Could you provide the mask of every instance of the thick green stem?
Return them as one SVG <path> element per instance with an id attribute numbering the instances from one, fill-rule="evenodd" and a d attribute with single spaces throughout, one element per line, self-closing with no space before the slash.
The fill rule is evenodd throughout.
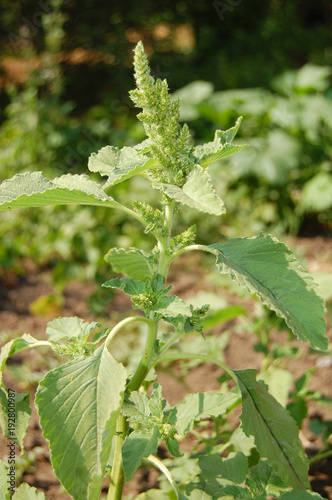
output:
<path id="1" fill-rule="evenodd" d="M 158 327 L 158 323 L 154 322 L 150 319 L 148 331 L 148 335 L 145 350 L 140 362 L 127 388 L 128 392 L 137 391 L 144 380 L 152 365 L 152 361 L 155 348 L 155 343 L 157 335 Z"/>
<path id="2" fill-rule="evenodd" d="M 148 324 L 148 332 L 145 350 L 137 368 L 127 387 L 127 392 L 137 391 L 140 387 L 145 379 L 154 362 L 155 346 L 158 330 L 158 321 L 154 321 L 155 314 L 151 312 L 150 317 L 133 317 L 127 318 L 114 327 L 109 334 L 106 341 L 108 347 L 114 336 L 122 327 L 135 321 L 142 321 Z M 129 427 L 129 424 L 126 418 L 120 414 L 117 421 L 117 433 L 115 443 L 113 464 L 112 469 L 110 486 L 108 496 L 108 500 L 121 500 L 124 483 L 124 476 L 122 464 L 122 445 Z M 165 235 L 163 238 L 157 237 L 160 254 L 159 256 L 158 271 L 166 281 L 169 264 L 167 253 L 167 249 L 169 246 L 172 223 L 174 204 L 166 207 L 164 227 Z M 126 212 L 134 216 L 143 223 L 145 222 L 133 212 L 125 207 Z"/>
<path id="3" fill-rule="evenodd" d="M 110 484 L 108 493 L 107 500 L 121 500 L 124 483 L 124 474 L 122 464 L 122 446 L 125 438 L 128 431 L 129 425 L 125 417 L 120 414 L 117 420 L 115 443 L 113 463 L 110 478 Z"/>

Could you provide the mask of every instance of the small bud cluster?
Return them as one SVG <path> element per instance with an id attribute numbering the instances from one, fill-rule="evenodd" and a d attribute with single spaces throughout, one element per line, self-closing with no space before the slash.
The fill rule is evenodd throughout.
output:
<path id="1" fill-rule="evenodd" d="M 130 96 L 135 105 L 144 109 L 137 117 L 143 122 L 146 133 L 152 140 L 151 153 L 168 173 L 168 181 L 179 186 L 183 185 L 189 172 L 191 171 L 196 162 L 193 153 L 193 147 L 190 143 L 190 136 L 188 127 L 186 124 L 181 127 L 179 123 L 180 116 L 179 111 L 179 100 L 171 101 L 169 94 L 167 81 L 158 79 L 156 80 L 151 76 L 147 57 L 144 51 L 143 45 L 140 41 L 136 46 L 134 59 L 135 77 L 137 88 L 130 92 Z"/>
<path id="2" fill-rule="evenodd" d="M 84 340 L 76 340 L 74 341 L 72 340 L 66 344 L 52 342 L 52 348 L 55 352 L 61 356 L 65 356 L 71 359 L 74 359 L 84 357 L 89 357 L 94 352 L 95 346 L 93 343 L 89 343 Z"/>
<path id="3" fill-rule="evenodd" d="M 174 237 L 173 242 L 174 240 L 174 246 L 176 250 L 183 248 L 194 243 L 196 238 L 196 225 L 193 225 L 186 230 L 182 233 Z"/>
<path id="4" fill-rule="evenodd" d="M 163 226 L 164 216 L 162 211 L 158 209 L 154 208 L 146 202 L 141 202 L 137 200 L 132 200 L 132 204 L 136 212 L 144 218 L 147 223 L 145 230 L 146 234 L 152 231 L 156 228 L 160 229 Z"/>

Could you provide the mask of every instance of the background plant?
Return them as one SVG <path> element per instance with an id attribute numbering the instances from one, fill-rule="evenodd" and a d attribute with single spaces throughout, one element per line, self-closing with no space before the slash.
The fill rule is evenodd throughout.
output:
<path id="1" fill-rule="evenodd" d="M 215 126 L 228 127 L 239 114 L 244 116 L 245 123 L 240 132 L 241 136 L 251 147 L 248 153 L 235 156 L 228 160 L 227 170 L 223 169 L 222 173 L 216 169 L 214 174 L 223 195 L 227 192 L 227 199 L 232 221 L 235 214 L 239 222 L 245 215 L 249 216 L 253 230 L 274 227 L 277 231 L 308 235 L 322 231 L 328 234 L 330 230 L 332 189 L 331 148 L 329 138 L 331 134 L 331 105 L 330 68 L 308 64 L 298 70 L 288 71 L 273 79 L 270 84 L 273 91 L 261 88 L 242 89 L 213 92 L 213 85 L 208 82 L 195 82 L 174 93 L 182 102 L 181 111 L 182 119 L 189 122 L 198 139 L 206 139 L 208 132 Z"/>

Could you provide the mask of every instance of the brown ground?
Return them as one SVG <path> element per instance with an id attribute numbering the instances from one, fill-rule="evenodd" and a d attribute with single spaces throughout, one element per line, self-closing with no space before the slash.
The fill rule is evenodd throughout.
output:
<path id="1" fill-rule="evenodd" d="M 71 283 L 66 286 L 63 305 L 56 304 L 47 316 L 32 315 L 29 308 L 32 303 L 41 296 L 54 292 L 49 284 L 49 273 L 40 271 L 29 262 L 27 275 L 23 278 L 11 273 L 3 274 L 0 280 L 0 332 L 0 345 L 17 335 L 27 332 L 38 338 L 44 338 L 46 323 L 56 316 L 79 316 L 87 320 L 97 319 L 90 314 L 85 299 L 93 292 L 93 284 Z M 42 435 L 34 409 L 25 443 L 26 457 L 17 468 L 22 474 L 22 480 L 44 491 L 47 499 L 70 500 L 70 496 L 63 491 L 52 471 L 48 446 Z M 182 400 L 189 387 L 192 392 L 206 391 L 210 389 L 217 389 L 220 385 L 217 379 L 222 374 L 221 370 L 213 365 L 205 364 L 190 370 L 185 379 L 186 387 L 168 373 L 159 372 L 159 382 L 163 387 L 163 395 L 172 404 Z M 260 368 L 263 355 L 255 352 L 253 346 L 257 340 L 255 336 L 238 327 L 238 319 L 222 325 L 221 330 L 231 329 L 230 340 L 224 352 L 226 362 L 232 369 Z M 43 375 L 44 371 L 51 368 L 43 355 L 35 351 L 27 351 L 11 358 L 7 364 L 13 367 L 17 366 L 23 375 L 13 379 L 13 371 L 6 372 L 6 382 L 9 387 L 21 392 L 29 390 L 33 393 L 38 377 Z M 174 280 L 173 292 L 185 298 L 192 295 L 200 288 L 211 292 L 216 288 L 208 278 L 206 268 L 201 267 L 197 256 L 193 254 L 182 260 L 171 276 Z M 307 350 L 305 356 L 292 362 L 288 368 L 297 378 L 313 367 L 318 367 L 310 381 L 310 389 L 319 391 L 332 398 L 332 358 L 320 356 Z M 287 242 L 300 258 L 304 259 L 306 267 L 312 272 L 332 272 L 332 241 L 320 238 L 310 240 L 306 239 Z M 331 457 L 311 466 L 311 486 L 324 497 L 332 500 L 332 461 Z M 316 404 L 310 404 L 309 411 L 301 436 L 304 445 L 308 453 L 316 452 L 320 444 L 308 427 L 309 419 L 315 417 L 324 420 L 332 420 L 332 411 Z M 136 474 L 132 482 L 126 486 L 126 493 L 136 494 L 151 487 L 156 487 L 158 474 L 154 471 L 143 467 Z M 109 317 L 116 315 L 122 317 L 129 304 L 124 295 L 120 294 L 115 297 L 108 311 Z M 246 297 L 239 299 L 231 292 L 227 293 L 227 302 L 231 304 L 239 301 L 249 309 L 253 310 L 253 302 Z M 0 457 L 5 459 L 7 440 L 0 435 Z M 281 342 L 287 338 L 287 334 L 275 332 L 271 336 Z M 331 323 L 328 323 L 328 334 L 331 342 L 332 336 Z M 105 493 L 108 487 L 105 480 Z M 34 379 L 29 373 L 35 374 Z M 183 446 L 189 446 L 184 441 Z M 28 364 L 29 370 L 25 371 Z"/>

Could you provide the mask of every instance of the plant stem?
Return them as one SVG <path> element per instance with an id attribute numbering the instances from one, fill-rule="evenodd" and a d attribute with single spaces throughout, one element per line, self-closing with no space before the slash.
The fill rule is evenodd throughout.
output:
<path id="1" fill-rule="evenodd" d="M 320 461 L 331 456 L 332 456 L 332 451 L 330 448 L 330 450 L 320 453 L 319 453 L 308 460 L 309 464 L 311 464 L 315 462 Z"/>
<path id="2" fill-rule="evenodd" d="M 149 371 L 153 365 L 154 359 L 155 346 L 158 330 L 158 325 L 159 321 L 154 321 L 155 312 L 151 312 L 149 318 L 139 316 L 126 318 L 115 326 L 109 334 L 106 341 L 107 347 L 114 336 L 122 327 L 135 321 L 142 321 L 148 324 L 148 332 L 145 350 L 137 368 L 127 387 L 127 392 L 137 391 L 140 387 Z M 122 446 L 127 432 L 129 428 L 129 424 L 126 418 L 120 414 L 117 421 L 117 432 L 115 444 L 110 486 L 108 494 L 108 500 L 121 500 L 124 483 L 124 474 L 122 464 Z M 160 254 L 159 255 L 158 271 L 166 281 L 169 264 L 167 256 L 167 248 L 169 247 L 174 207 L 175 203 L 171 203 L 170 205 L 166 206 L 165 213 L 164 229 L 166 234 L 163 238 L 157 237 Z M 144 220 L 134 212 L 123 206 L 124 211 L 132 215 L 141 222 L 146 225 Z M 176 489 L 177 495 L 179 491 Z M 165 467 L 161 464 L 164 469 Z"/>
<path id="3" fill-rule="evenodd" d="M 149 318 L 142 316 L 134 316 L 132 317 L 128 317 L 121 321 L 111 330 L 106 339 L 106 347 L 108 348 L 111 341 L 116 334 L 120 331 L 122 327 L 126 326 L 126 325 L 136 321 L 139 321 L 147 323 L 149 325 L 154 325 L 154 324 Z"/>
<path id="4" fill-rule="evenodd" d="M 110 484 L 108 493 L 107 500 L 121 500 L 124 483 L 124 474 L 122 464 L 122 446 L 128 430 L 129 426 L 127 421 L 124 416 L 120 414 L 117 420 L 115 442 L 114 455 L 111 474 L 110 477 Z"/>
<path id="5" fill-rule="evenodd" d="M 137 391 L 144 380 L 152 365 L 151 361 L 153 357 L 158 329 L 158 322 L 153 322 L 152 319 L 153 317 L 151 313 L 151 318 L 149 321 L 148 333 L 146 345 L 144 353 L 136 370 L 127 388 L 128 392 Z"/>
<path id="6" fill-rule="evenodd" d="M 178 256 L 184 253 L 191 251 L 204 251 L 208 253 L 210 253 L 216 256 L 217 254 L 216 250 L 205 245 L 197 244 L 193 244 L 195 245 L 190 245 L 180 249 L 172 255 L 172 260 L 176 258 Z"/>
<path id="7" fill-rule="evenodd" d="M 177 485 L 170 472 L 167 468 L 158 458 L 153 455 L 149 455 L 146 460 L 153 464 L 153 465 L 163 473 L 173 488 L 176 494 L 177 498 L 177 499 L 181 499 L 181 493 Z"/>
<path id="8" fill-rule="evenodd" d="M 181 354 L 171 354 L 158 357 L 155 362 L 154 366 L 159 363 L 163 361 L 169 361 L 181 359 L 198 359 L 206 362 L 210 362 L 215 364 L 219 366 L 230 375 L 231 378 L 238 384 L 238 380 L 235 373 L 226 365 L 218 359 L 211 356 L 207 355 L 193 353 Z"/>

